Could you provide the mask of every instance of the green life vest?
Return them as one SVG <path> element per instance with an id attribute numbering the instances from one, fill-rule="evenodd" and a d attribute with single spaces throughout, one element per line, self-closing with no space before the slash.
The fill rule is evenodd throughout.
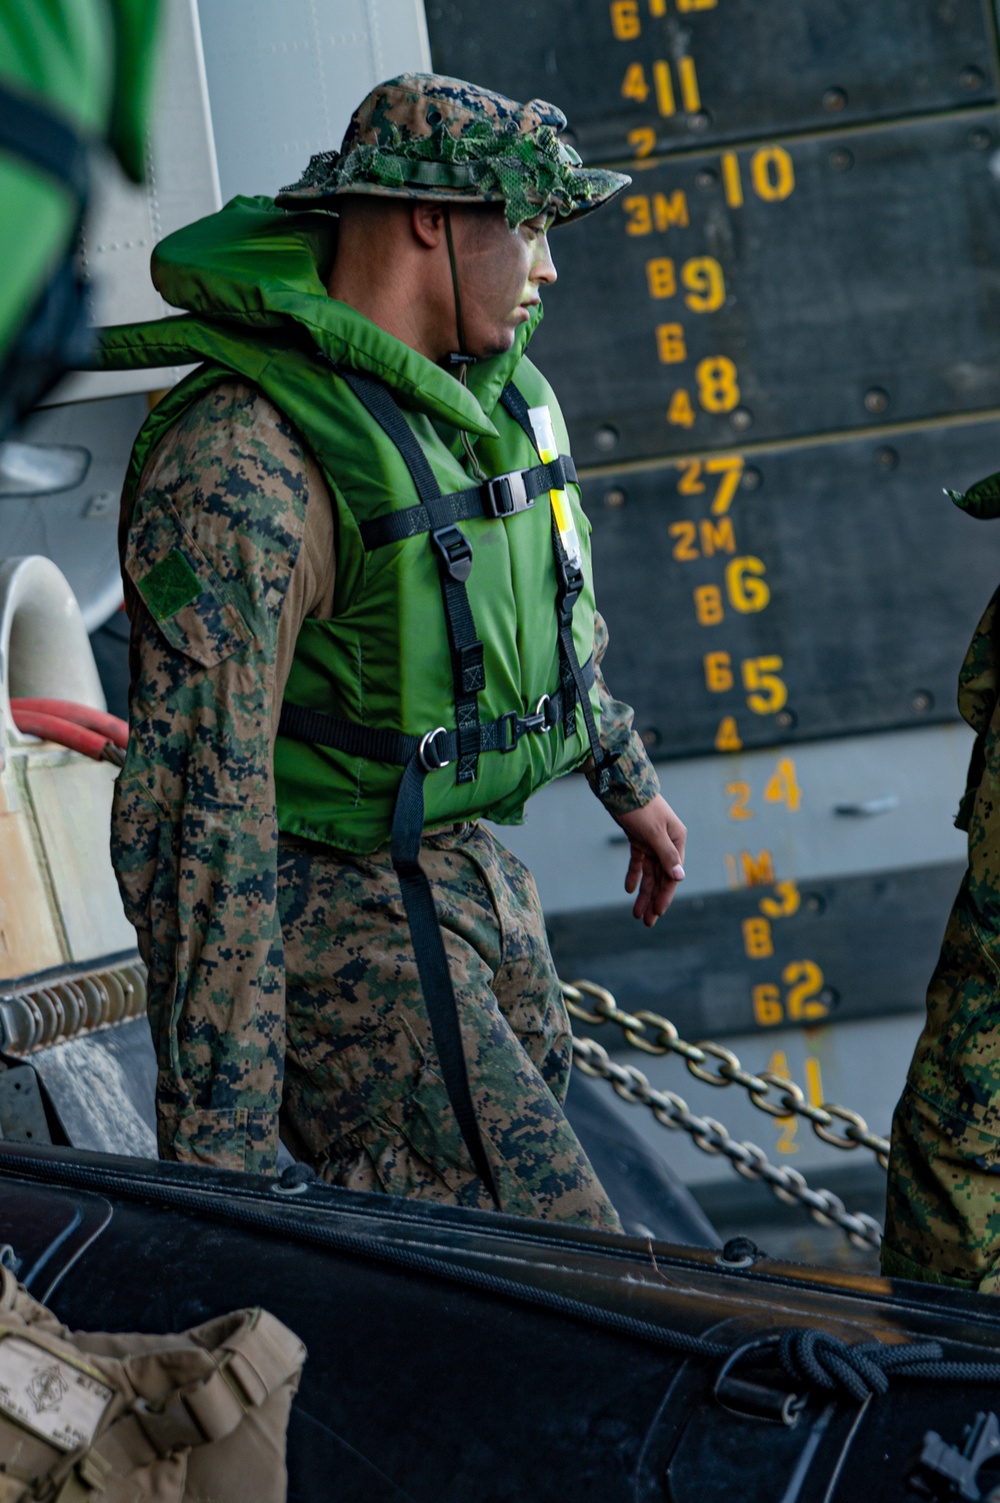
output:
<path id="1" fill-rule="evenodd" d="M 505 516 L 461 513 L 461 526 L 408 531 L 423 502 L 403 454 L 357 391 L 381 391 L 402 419 L 441 494 L 450 499 L 477 488 L 463 462 L 463 430 L 475 439 L 477 459 L 487 475 L 540 470 L 539 455 L 522 426 L 524 407 L 549 407 L 560 454 L 569 452 L 565 427 L 550 387 L 522 353 L 538 316 L 520 330 L 513 351 L 471 368 L 468 387 L 325 292 L 324 280 L 332 258 L 336 222 L 323 213 L 287 214 L 265 199 L 237 199 L 220 212 L 162 241 L 154 258 L 154 279 L 165 298 L 191 315 L 106 331 L 101 363 L 118 368 L 206 361 L 157 406 L 137 439 L 125 492 L 132 498 L 150 451 L 185 410 L 215 384 L 234 375 L 255 383 L 303 436 L 325 476 L 334 509 L 336 580 L 332 617 L 303 623 L 286 691 L 286 704 L 363 730 L 369 738 L 346 748 L 280 734 L 274 755 L 280 829 L 354 852 L 371 852 L 388 841 L 404 757 L 423 740 L 424 823 L 430 825 L 484 815 L 503 823 L 520 822 L 530 792 L 581 763 L 590 751 L 598 694 L 579 674 L 574 687 L 556 629 L 561 563 L 546 489 L 533 504 Z M 575 484 L 564 484 L 583 555 L 566 632 L 578 665 L 592 653 L 594 612 L 587 523 Z M 481 653 L 450 640 L 442 548 L 463 549 L 471 550 L 471 568 L 462 586 Z M 466 692 L 456 720 L 456 695 L 464 671 Z M 372 755 L 394 737 L 394 758 Z M 299 718 L 296 736 L 321 721 Z M 459 752 L 449 766 L 439 766 L 448 747 Z"/>

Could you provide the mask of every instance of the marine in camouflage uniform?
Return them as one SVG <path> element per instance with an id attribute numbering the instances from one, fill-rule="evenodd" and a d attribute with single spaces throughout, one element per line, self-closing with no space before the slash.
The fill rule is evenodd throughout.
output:
<path id="1" fill-rule="evenodd" d="M 121 542 L 132 631 L 131 747 L 115 795 L 113 855 L 127 909 L 149 969 L 150 1012 L 157 1046 L 159 1143 L 163 1156 L 251 1171 L 274 1168 L 279 1111 L 285 1140 L 330 1182 L 485 1207 L 493 1204 L 469 1157 L 439 1071 L 399 885 L 387 848 L 362 856 L 277 832 L 273 754 L 283 693 L 302 623 L 332 615 L 336 570 L 333 512 L 324 475 L 294 427 L 253 384 L 223 380 L 189 408 L 148 460 Z M 421 863 L 430 880 L 452 976 L 471 1091 L 502 1210 L 617 1229 L 618 1219 L 562 1111 L 570 1065 L 570 1036 L 533 880 L 527 870 L 477 821 L 425 831 Z M 415 78 L 377 89 L 353 120 L 342 153 L 316 157 L 289 202 L 364 188 L 380 196 L 416 196 L 393 180 L 393 159 L 415 97 L 446 115 L 451 91 L 478 109 L 481 125 L 466 135 L 415 135 L 411 144 L 431 167 L 446 137 L 456 157 L 487 165 L 477 197 L 536 215 L 539 199 L 571 216 L 596 192 L 606 197 L 622 182 L 610 173 L 567 175 L 551 106 L 522 107 L 453 81 Z M 628 707 L 613 699 L 600 672 L 608 634 L 598 615 L 594 642 L 602 745 L 616 756 L 601 801 L 618 818 L 663 799 Z M 222 588 L 210 607 L 164 565 L 176 524 Z M 498 157 L 496 121 L 521 111 Z M 441 199 L 442 184 L 430 173 L 427 197 Z M 541 160 L 523 146 L 541 138 Z"/>
<path id="2" fill-rule="evenodd" d="M 962 716 L 977 733 L 967 783 L 955 824 L 968 832 L 968 867 L 947 924 L 940 955 L 927 995 L 927 1017 L 893 1121 L 883 1271 L 888 1274 L 993 1293 L 1000 1293 L 1000 591 L 996 592 L 979 624 L 960 673 L 958 703 Z M 1000 474 L 961 494 L 949 492 L 958 506 L 979 518 L 1000 517 Z"/>

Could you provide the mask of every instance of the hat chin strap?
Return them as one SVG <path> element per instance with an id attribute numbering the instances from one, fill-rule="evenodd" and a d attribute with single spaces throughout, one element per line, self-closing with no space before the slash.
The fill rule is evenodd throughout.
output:
<path id="1" fill-rule="evenodd" d="M 459 350 L 445 356 L 445 363 L 450 367 L 461 367 L 459 379 L 464 381 L 465 367 L 476 362 L 477 358 L 465 352 L 466 343 L 457 265 L 451 222 L 450 206 L 446 205 L 443 208 L 446 239 L 450 265 L 455 306 L 456 326 Z"/>

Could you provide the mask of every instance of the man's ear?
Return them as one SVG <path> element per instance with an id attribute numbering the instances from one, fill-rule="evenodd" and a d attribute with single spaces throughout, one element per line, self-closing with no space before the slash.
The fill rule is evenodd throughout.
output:
<path id="1" fill-rule="evenodd" d="M 440 243 L 444 233 L 444 214 L 442 206 L 438 203 L 417 201 L 411 207 L 411 225 L 414 236 L 422 245 L 430 249 L 436 248 Z"/>

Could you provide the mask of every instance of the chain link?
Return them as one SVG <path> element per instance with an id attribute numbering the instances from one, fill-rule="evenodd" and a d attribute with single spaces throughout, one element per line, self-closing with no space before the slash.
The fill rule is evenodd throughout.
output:
<path id="1" fill-rule="evenodd" d="M 620 1026 L 630 1046 L 657 1056 L 673 1054 L 681 1056 L 693 1077 L 712 1087 L 725 1087 L 735 1084 L 745 1088 L 754 1106 L 777 1119 L 796 1115 L 808 1121 L 816 1135 L 827 1144 L 850 1151 L 862 1146 L 872 1150 L 882 1168 L 888 1168 L 889 1140 L 872 1133 L 862 1115 L 834 1103 L 810 1104 L 797 1084 L 772 1073 L 754 1074 L 744 1070 L 736 1054 L 713 1041 L 692 1044 L 682 1040 L 673 1022 L 649 1010 L 631 1014 L 620 1008 L 611 992 L 593 982 L 560 983 L 569 1013 L 575 1018 L 594 1026 L 610 1022 Z M 584 1004 L 585 996 L 596 999 L 591 1011 Z M 843 1131 L 834 1130 L 839 1122 L 845 1124 Z"/>
<path id="2" fill-rule="evenodd" d="M 855 1246 L 879 1248 L 882 1238 L 882 1227 L 868 1214 L 850 1212 L 832 1191 L 812 1188 L 799 1171 L 773 1164 L 759 1145 L 734 1140 L 724 1125 L 712 1118 L 694 1115 L 679 1094 L 655 1089 L 640 1070 L 613 1060 L 597 1041 L 573 1037 L 574 1062 L 587 1075 L 608 1079 L 619 1096 L 631 1104 L 646 1104 L 664 1127 L 687 1132 L 701 1151 L 726 1156 L 737 1171 L 747 1179 L 763 1181 L 778 1198 L 789 1204 L 800 1204 L 819 1224 L 839 1226 Z"/>

